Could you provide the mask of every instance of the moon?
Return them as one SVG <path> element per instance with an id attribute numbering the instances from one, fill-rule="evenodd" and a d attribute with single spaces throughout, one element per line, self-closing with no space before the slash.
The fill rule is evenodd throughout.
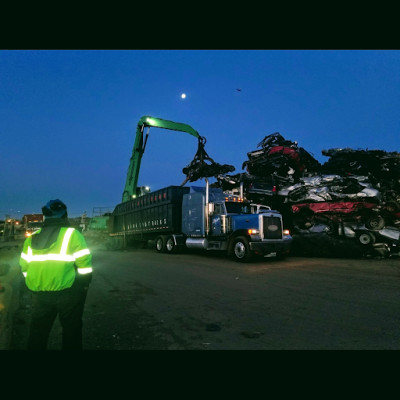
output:
<path id="1" fill-rule="evenodd" d="M 182 93 L 181 96 L 182 99 L 185 99 L 186 98 L 186 94 L 184 93 Z"/>

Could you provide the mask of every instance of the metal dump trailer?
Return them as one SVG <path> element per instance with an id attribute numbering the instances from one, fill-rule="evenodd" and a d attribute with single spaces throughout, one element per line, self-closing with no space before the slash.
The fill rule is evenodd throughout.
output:
<path id="1" fill-rule="evenodd" d="M 109 233 L 115 243 L 112 247 L 120 247 L 123 242 L 132 240 L 137 241 L 144 241 L 154 240 L 160 235 L 167 235 L 181 232 L 182 218 L 182 201 L 183 195 L 189 192 L 190 188 L 179 186 L 171 186 L 152 192 L 117 205 L 109 220 Z"/>

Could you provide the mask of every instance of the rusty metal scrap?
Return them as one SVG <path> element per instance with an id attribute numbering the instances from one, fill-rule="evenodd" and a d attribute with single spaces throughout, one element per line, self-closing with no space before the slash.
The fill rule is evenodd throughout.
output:
<path id="1" fill-rule="evenodd" d="M 204 148 L 206 141 L 203 136 L 199 141 L 197 151 L 191 163 L 184 167 L 182 171 L 186 176 L 185 180 L 183 181 L 182 186 L 188 182 L 188 181 L 193 182 L 198 180 L 198 179 L 210 177 L 215 177 L 221 174 L 226 174 L 235 170 L 235 166 L 224 164 L 222 165 L 214 161 L 207 153 Z"/>

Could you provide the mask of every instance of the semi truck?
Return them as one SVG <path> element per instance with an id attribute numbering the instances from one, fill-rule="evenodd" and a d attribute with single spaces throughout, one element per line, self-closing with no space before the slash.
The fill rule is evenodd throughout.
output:
<path id="1" fill-rule="evenodd" d="M 257 212 L 258 208 L 239 196 L 224 193 L 220 188 L 211 188 L 207 181 L 205 187 L 193 186 L 186 187 L 178 186 L 169 186 L 117 205 L 109 220 L 110 249 L 122 249 L 130 242 L 153 243 L 157 252 L 175 253 L 182 249 L 196 249 L 225 251 L 227 255 L 240 262 L 248 262 L 256 255 L 268 255 L 274 253 L 278 257 L 283 257 L 289 253 L 292 239 L 289 231 L 284 229 L 282 215 L 274 210 L 264 210 Z"/>
<path id="2" fill-rule="evenodd" d="M 211 188 L 205 175 L 206 187 L 184 186 L 188 182 L 187 178 L 181 186 L 170 186 L 148 193 L 137 186 L 141 161 L 146 145 L 148 134 L 144 138 L 144 127 L 155 127 L 185 132 L 198 139 L 199 149 L 194 159 L 204 165 L 205 157 L 212 161 L 204 151 L 205 138 L 189 125 L 144 115 L 137 124 L 135 141 L 129 165 L 121 203 L 117 205 L 108 219 L 107 225 L 109 237 L 108 248 L 114 250 L 123 248 L 132 242 L 153 243 L 158 252 L 174 253 L 183 248 L 190 249 L 217 250 L 224 251 L 238 261 L 243 262 L 251 260 L 255 254 L 265 255 L 274 253 L 280 258 L 289 252 L 292 239 L 289 232 L 284 229 L 282 215 L 276 211 L 252 204 L 243 198 L 243 185 L 239 196 L 223 192 L 221 188 Z"/>

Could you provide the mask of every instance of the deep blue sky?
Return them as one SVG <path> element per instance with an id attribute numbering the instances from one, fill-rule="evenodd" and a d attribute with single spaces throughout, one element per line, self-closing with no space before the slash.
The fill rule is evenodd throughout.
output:
<path id="1" fill-rule="evenodd" d="M 141 116 L 148 115 L 189 124 L 207 139 L 206 151 L 218 163 L 235 165 L 237 173 L 244 172 L 241 167 L 249 152 L 257 149 L 257 144 L 267 135 L 278 131 L 288 140 L 296 141 L 322 163 L 328 159 L 320 153 L 325 148 L 344 147 L 400 151 L 400 51 L 374 50 L 126 50 L 86 51 L 2 50 L 0 54 L 0 220 L 7 214 L 14 216 L 40 212 L 42 205 L 50 199 L 60 198 L 67 204 L 71 218 L 85 211 L 91 216 L 93 207 L 113 207 L 120 202 L 135 136 L 136 125 Z M 139 185 L 150 185 L 154 190 L 171 185 L 180 185 L 185 177 L 181 170 L 194 158 L 198 140 L 185 133 L 152 128 L 139 176 Z M 179 96 L 186 92 L 186 100 Z"/>

